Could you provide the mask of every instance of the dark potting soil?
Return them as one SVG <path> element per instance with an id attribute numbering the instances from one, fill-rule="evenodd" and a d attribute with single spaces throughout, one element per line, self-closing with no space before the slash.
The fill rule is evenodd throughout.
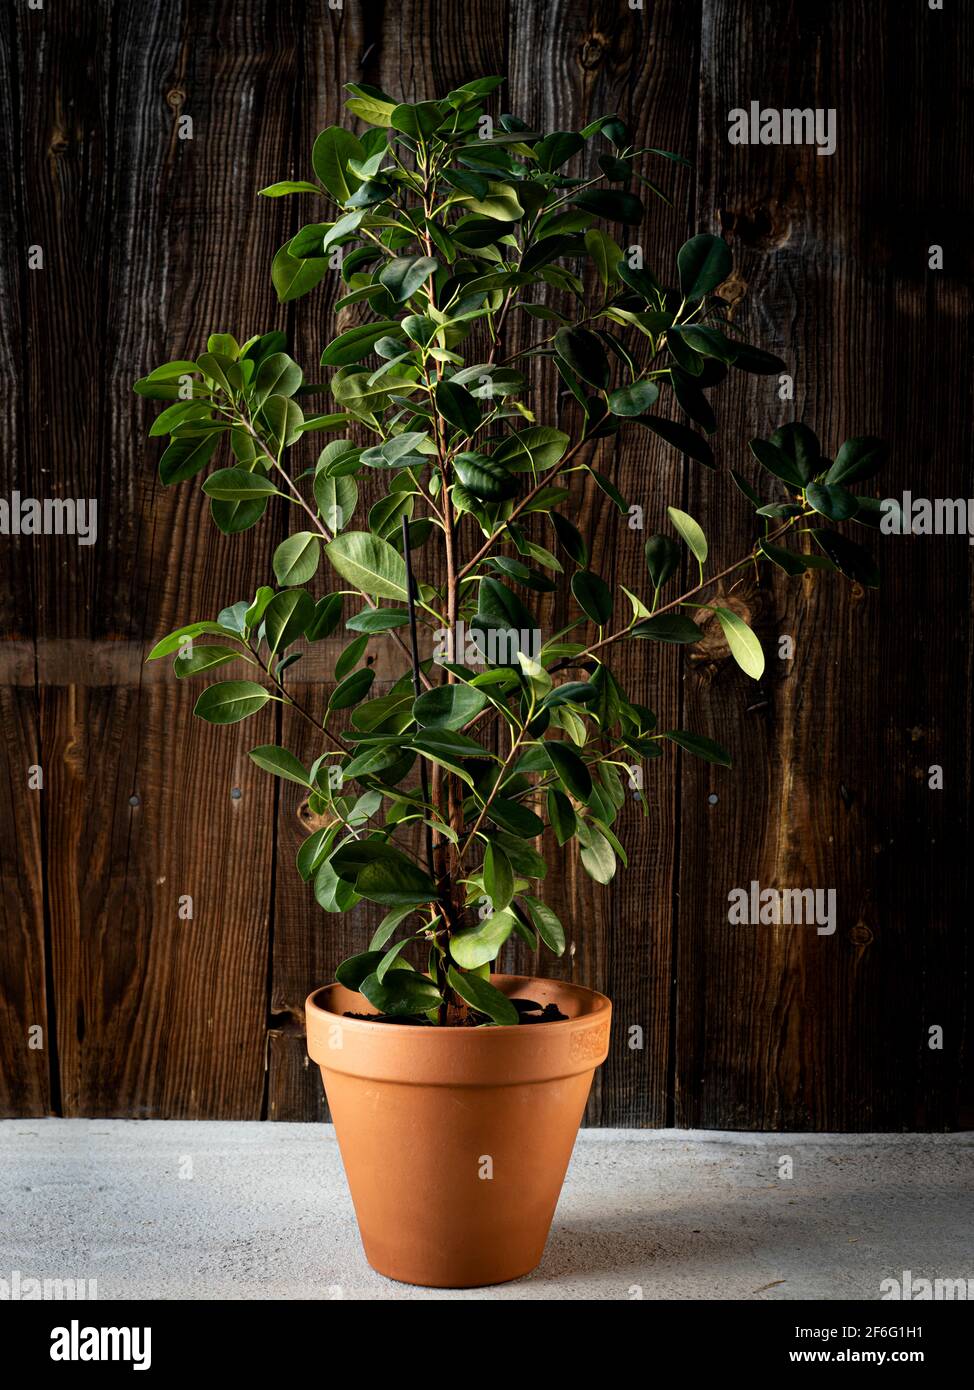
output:
<path id="1" fill-rule="evenodd" d="M 511 999 L 513 1004 L 519 1015 L 519 1024 L 533 1024 L 567 1020 L 567 1016 L 553 1003 L 542 1006 L 534 1001 L 519 999 Z M 413 1026 L 437 1027 L 424 1015 L 372 1015 L 346 1011 L 342 1016 L 354 1019 L 359 1019 L 375 1023 L 386 1023 Z M 464 1021 L 459 1024 L 449 1025 L 456 1027 L 480 1027 L 492 1022 L 487 1015 L 471 1010 Z"/>

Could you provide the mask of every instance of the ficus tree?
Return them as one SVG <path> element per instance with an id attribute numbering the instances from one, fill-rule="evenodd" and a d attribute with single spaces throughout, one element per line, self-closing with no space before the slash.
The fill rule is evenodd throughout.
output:
<path id="1" fill-rule="evenodd" d="M 767 501 L 737 472 L 732 476 L 755 516 L 755 543 L 730 565 L 708 573 L 708 538 L 693 516 L 669 506 L 669 530 L 645 542 L 646 585 L 617 594 L 591 564 L 589 542 L 566 514 L 573 484 L 594 479 L 605 508 L 629 516 L 629 504 L 600 462 L 601 443 L 628 429 L 650 429 L 680 459 L 714 470 L 712 393 L 732 370 L 769 374 L 785 369 L 779 358 L 742 341 L 719 294 L 732 262 L 722 238 L 693 235 L 664 266 L 646 266 L 631 231 L 646 217 L 641 191 L 662 197 L 643 169 L 680 155 L 636 146 L 618 116 L 600 117 L 582 130 L 541 134 L 510 114 L 491 121 L 483 107 L 501 80 L 485 77 L 427 103 L 401 104 L 371 86 L 352 85 L 346 111 L 368 129 L 327 128 L 313 144 L 313 180 L 276 183 L 261 193 L 309 200 L 315 216 L 275 256 L 270 274 L 282 303 L 307 295 L 329 274 L 340 274 L 352 323 L 323 346 L 321 381 L 307 381 L 278 330 L 239 341 L 216 332 L 197 359 L 168 362 L 135 384 L 138 394 L 167 402 L 149 434 L 169 437 L 158 468 L 166 486 L 203 474 L 215 524 L 228 535 L 257 525 L 270 504 L 288 507 L 297 524 L 273 555 L 274 583 L 164 637 L 149 659 L 173 656 L 176 677 L 210 676 L 236 662 L 241 670 L 202 689 L 194 712 L 215 725 L 241 722 L 273 701 L 294 705 L 314 727 L 321 751 L 310 768 L 277 743 L 252 749 L 257 765 L 304 788 L 320 826 L 301 845 L 296 866 L 326 912 L 343 913 L 365 898 L 388 909 L 367 951 L 342 963 L 337 976 L 390 1018 L 453 1025 L 514 1024 L 537 1016 L 490 984 L 490 968 L 511 933 L 561 954 L 565 930 L 539 888 L 547 872 L 540 837 L 575 843 L 586 872 L 606 885 L 627 855 L 615 827 L 633 769 L 673 745 L 713 763 L 730 764 L 724 749 L 695 731 L 659 728 L 653 710 L 629 698 L 609 664 L 622 641 L 692 645 L 703 635 L 695 616 L 715 616 L 737 663 L 756 680 L 765 665 L 760 642 L 740 615 L 720 600 L 722 580 L 765 562 L 795 576 L 819 567 L 871 586 L 878 581 L 870 555 L 833 524 L 880 522 L 879 500 L 851 490 L 877 473 L 884 449 L 873 437 L 847 439 L 831 461 L 808 426 L 794 422 L 749 447 L 774 482 Z M 310 709 L 288 693 L 288 674 L 306 646 L 346 632 L 328 698 Z M 370 659 L 379 641 L 398 648 L 403 674 L 376 696 Z M 572 610 L 560 631 L 545 627 L 551 593 L 566 570 Z M 359 489 L 382 493 L 365 512 Z M 312 436 L 330 436 L 313 462 Z"/>

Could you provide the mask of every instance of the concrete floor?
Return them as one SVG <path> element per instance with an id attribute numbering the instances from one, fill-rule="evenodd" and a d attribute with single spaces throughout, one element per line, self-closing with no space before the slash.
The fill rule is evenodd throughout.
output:
<path id="1" fill-rule="evenodd" d="M 96 1278 L 98 1298 L 194 1299 L 514 1299 L 879 1299 L 884 1277 L 974 1277 L 971 1242 L 974 1135 L 770 1135 L 683 1131 L 581 1131 L 542 1265 L 517 1283 L 476 1291 L 425 1291 L 393 1283 L 371 1271 L 362 1253 L 333 1130 L 321 1125 L 202 1122 L 28 1120 L 0 1122 L 0 1277 Z M 793 1159 L 793 1178 L 779 1178 L 779 1159 Z"/>

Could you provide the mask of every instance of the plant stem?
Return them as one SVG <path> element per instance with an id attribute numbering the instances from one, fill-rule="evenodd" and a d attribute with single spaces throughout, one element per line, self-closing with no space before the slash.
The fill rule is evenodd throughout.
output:
<path id="1" fill-rule="evenodd" d="M 406 566 L 407 582 L 407 598 L 412 656 L 412 665 L 414 694 L 418 699 L 422 692 L 421 675 L 415 605 L 415 582 L 412 571 L 408 532 L 408 520 L 404 513 L 402 520 L 403 551 Z M 425 837 L 428 868 L 432 881 L 436 881 L 432 828 L 426 816 Z M 423 798 L 428 808 L 431 806 L 427 761 L 420 755 L 420 779 Z"/>

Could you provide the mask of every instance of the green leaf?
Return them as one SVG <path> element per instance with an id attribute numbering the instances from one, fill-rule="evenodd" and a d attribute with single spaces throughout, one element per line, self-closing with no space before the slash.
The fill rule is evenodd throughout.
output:
<path id="1" fill-rule="evenodd" d="M 281 494 L 265 475 L 249 471 L 245 468 L 231 467 L 217 470 L 209 476 L 202 486 L 202 490 L 210 497 L 232 501 L 253 499 Z"/>
<path id="2" fill-rule="evenodd" d="M 438 268 L 438 262 L 433 258 L 424 256 L 395 257 L 384 265 L 378 276 L 378 281 L 389 293 L 396 302 L 403 303 L 413 295 Z"/>
<path id="3" fill-rule="evenodd" d="M 682 327 L 680 331 L 684 342 L 694 351 L 702 356 L 711 358 L 726 364 L 734 363 L 738 346 L 715 328 L 705 325 L 693 324 Z"/>
<path id="4" fill-rule="evenodd" d="M 592 332 L 583 328 L 562 328 L 557 331 L 554 338 L 554 347 L 556 352 L 578 377 L 599 389 L 604 389 L 609 385 L 610 373 L 608 360 L 600 339 Z"/>
<path id="5" fill-rule="evenodd" d="M 796 490 L 801 490 L 805 482 L 801 472 L 793 460 L 774 443 L 760 439 L 749 440 L 749 449 L 764 469 Z"/>
<path id="6" fill-rule="evenodd" d="M 375 678 L 375 671 L 369 667 L 354 672 L 339 682 L 332 693 L 328 703 L 329 710 L 339 710 L 351 707 L 360 703 L 371 687 Z"/>
<path id="7" fill-rule="evenodd" d="M 644 214 L 643 205 L 635 195 L 615 189 L 598 189 L 593 188 L 581 190 L 570 199 L 573 205 L 600 217 L 625 224 L 634 224 L 640 222 Z"/>
<path id="8" fill-rule="evenodd" d="M 537 426 L 524 429 L 507 437 L 493 452 L 492 458 L 512 472 L 530 471 L 534 473 L 544 472 L 559 463 L 571 442 L 569 436 L 560 430 L 544 426 Z"/>
<path id="9" fill-rule="evenodd" d="M 270 692 L 260 685 L 251 681 L 226 681 L 208 687 L 201 693 L 194 706 L 194 714 L 211 723 L 224 725 L 238 722 L 258 711 L 270 698 Z"/>
<path id="10" fill-rule="evenodd" d="M 802 485 L 812 480 L 822 469 L 826 461 L 821 458 L 821 449 L 818 439 L 810 428 L 800 423 L 791 423 L 776 429 L 771 438 L 771 442 L 791 460 Z"/>
<path id="11" fill-rule="evenodd" d="M 503 993 L 487 981 L 472 973 L 461 973 L 451 966 L 448 969 L 448 982 L 457 994 L 479 1012 L 487 1015 L 495 1024 L 507 1026 L 519 1024 L 519 1015 L 516 1008 Z"/>
<path id="12" fill-rule="evenodd" d="M 220 441 L 220 434 L 206 434 L 199 436 L 186 436 L 172 440 L 160 458 L 159 467 L 159 477 L 164 486 L 168 486 L 184 481 L 198 474 L 210 461 Z"/>
<path id="13" fill-rule="evenodd" d="M 401 103 L 395 107 L 389 119 L 389 124 L 395 129 L 415 139 L 428 139 L 439 127 L 450 112 L 449 106 L 432 100 L 415 104 Z"/>
<path id="14" fill-rule="evenodd" d="M 659 589 L 678 569 L 681 557 L 680 548 L 671 537 L 661 534 L 654 534 L 645 544 L 645 556 L 647 567 L 655 589 Z"/>
<path id="15" fill-rule="evenodd" d="M 405 602 L 408 597 L 406 585 L 406 570 L 404 558 L 387 542 L 366 532 L 348 532 L 337 537 L 325 546 L 326 558 L 343 578 L 370 595 Z"/>
<path id="16" fill-rule="evenodd" d="M 515 801 L 496 795 L 491 803 L 487 814 L 500 828 L 506 830 L 515 836 L 526 839 L 533 839 L 544 832 L 544 822 L 530 809 Z"/>
<path id="17" fill-rule="evenodd" d="M 520 899 L 526 906 L 532 922 L 545 945 L 559 957 L 564 953 L 566 942 L 563 926 L 556 914 L 545 904 L 533 896 L 521 894 Z"/>
<path id="18" fill-rule="evenodd" d="M 337 982 L 349 990 L 358 991 L 364 980 L 374 973 L 384 954 L 382 950 L 372 949 L 345 959 L 337 968 L 335 977 Z"/>
<path id="19" fill-rule="evenodd" d="M 702 234 L 689 239 L 680 249 L 677 259 L 681 292 L 686 300 L 693 301 L 701 299 L 728 278 L 732 269 L 732 258 L 728 247 L 722 239 L 708 234 Z"/>
<path id="20" fill-rule="evenodd" d="M 879 586 L 879 573 L 878 568 L 869 553 L 856 543 L 839 533 L 821 529 L 811 529 L 810 534 L 828 558 L 841 573 L 851 580 L 862 584 L 866 587 L 875 588 Z"/>
<path id="21" fill-rule="evenodd" d="M 495 912 L 489 917 L 471 927 L 463 929 L 450 938 L 450 952 L 455 962 L 465 969 L 472 970 L 495 960 L 501 948 L 514 929 L 514 915 L 509 909 Z"/>
<path id="22" fill-rule="evenodd" d="M 638 623 L 630 631 L 631 637 L 657 640 L 677 644 L 687 644 L 699 640 L 701 636 L 700 628 L 690 618 L 680 614 L 661 614 Z"/>
<path id="23" fill-rule="evenodd" d="M 702 735 L 680 730 L 666 731 L 660 735 L 681 748 L 711 763 L 728 767 L 733 766 L 729 754 L 716 742 Z"/>
<path id="24" fill-rule="evenodd" d="M 391 970 L 380 983 L 376 973 L 368 975 L 361 983 L 359 987 L 361 993 L 380 1013 L 390 1015 L 409 1015 L 423 1013 L 438 1006 L 441 1002 L 440 992 L 428 977 L 412 970 L 401 968 Z"/>
<path id="25" fill-rule="evenodd" d="M 249 751 L 249 756 L 256 765 L 272 774 L 306 787 L 311 786 L 306 770 L 298 759 L 287 750 L 275 745 L 263 745 Z"/>
<path id="26" fill-rule="evenodd" d="M 667 512 L 670 519 L 675 528 L 684 540 L 695 557 L 702 566 L 705 562 L 708 554 L 708 545 L 706 537 L 698 522 L 690 515 L 676 508 L 668 507 Z"/>
<path id="27" fill-rule="evenodd" d="M 761 506 L 761 499 L 759 495 L 743 475 L 738 471 L 734 469 L 729 469 L 731 476 L 737 488 L 751 503 L 756 508 Z"/>
<path id="28" fill-rule="evenodd" d="M 659 396 L 659 387 L 655 382 L 640 380 L 612 391 L 608 397 L 608 408 L 612 414 L 623 417 L 640 416 L 653 407 Z"/>
<path id="29" fill-rule="evenodd" d="M 291 302 L 307 293 L 317 285 L 329 271 L 329 261 L 323 256 L 305 259 L 297 259 L 291 256 L 286 245 L 275 254 L 271 268 L 272 283 L 281 303 Z"/>
<path id="30" fill-rule="evenodd" d="M 592 791 L 592 779 L 588 768 L 581 758 L 566 743 L 554 741 L 546 741 L 543 746 L 545 755 L 566 791 L 580 801 L 587 801 Z"/>
<path id="31" fill-rule="evenodd" d="M 539 169 L 546 172 L 553 172 L 558 169 L 582 149 L 585 142 L 581 135 L 573 132 L 556 131 L 537 142 L 534 147 L 534 153 Z"/>
<path id="32" fill-rule="evenodd" d="M 301 434 L 304 418 L 300 408 L 293 400 L 277 393 L 267 398 L 261 411 L 260 417 L 267 429 L 274 450 L 275 456 L 279 457 L 283 448 L 294 442 Z"/>
<path id="33" fill-rule="evenodd" d="M 188 640 L 204 634 L 218 635 L 229 638 L 239 638 L 240 634 L 228 625 L 210 621 L 201 621 L 183 626 L 168 634 L 155 645 L 146 657 L 146 661 L 157 660 L 176 652 Z"/>
<path id="34" fill-rule="evenodd" d="M 340 681 L 355 668 L 365 651 L 369 640 L 368 634 L 356 638 L 346 646 L 335 665 L 334 672 L 336 680 Z"/>
<path id="35" fill-rule="evenodd" d="M 593 880 L 603 885 L 607 885 L 615 875 L 617 864 L 615 851 L 605 836 L 588 821 L 579 821 L 577 833 L 580 846 L 581 861 L 586 871 Z"/>
<path id="36" fill-rule="evenodd" d="M 322 353 L 320 361 L 323 366 L 341 367 L 358 362 L 373 352 L 376 342 L 399 328 L 398 321 L 384 319 L 379 321 L 361 324 L 347 330 L 331 341 Z"/>
<path id="37" fill-rule="evenodd" d="M 446 684 L 435 687 L 416 698 L 412 707 L 415 720 L 420 727 L 427 728 L 459 730 L 485 708 L 488 702 L 483 692 L 463 684 Z"/>
<path id="38" fill-rule="evenodd" d="M 178 679 L 200 674 L 206 671 L 226 664 L 230 661 L 241 658 L 243 654 L 240 648 L 232 648 L 214 644 L 206 646 L 194 648 L 191 656 L 176 656 L 173 666 L 174 673 Z"/>
<path id="39" fill-rule="evenodd" d="M 320 536 L 309 532 L 300 532 L 291 536 L 276 548 L 273 558 L 273 569 L 279 585 L 285 586 L 306 584 L 316 573 L 320 557 Z"/>
<path id="40" fill-rule="evenodd" d="M 481 412 L 476 400 L 465 387 L 448 380 L 439 380 L 435 392 L 436 407 L 440 415 L 450 424 L 468 436 L 473 435 L 481 423 Z"/>
<path id="41" fill-rule="evenodd" d="M 577 822 L 576 814 L 569 800 L 563 792 L 554 787 L 549 787 L 547 794 L 547 809 L 549 821 L 555 832 L 559 845 L 564 845 L 575 833 Z"/>
<path id="42" fill-rule="evenodd" d="M 550 511 L 549 518 L 560 544 L 573 561 L 580 566 L 585 567 L 588 562 L 588 552 L 586 544 L 576 527 L 566 518 L 556 511 Z"/>
<path id="43" fill-rule="evenodd" d="M 844 521 L 855 516 L 859 507 L 859 501 L 857 497 L 840 485 L 822 485 L 812 482 L 807 485 L 805 491 L 806 499 L 816 512 L 835 522 Z"/>
<path id="44" fill-rule="evenodd" d="M 635 418 L 675 448 L 711 469 L 715 468 L 713 453 L 708 443 L 694 431 L 676 422 L 652 415 L 642 415 Z"/>
<path id="45" fill-rule="evenodd" d="M 584 240 L 586 248 L 595 266 L 603 287 L 607 288 L 611 285 L 617 283 L 619 278 L 617 267 L 623 253 L 615 241 L 599 228 L 593 227 L 585 231 Z"/>
<path id="46" fill-rule="evenodd" d="M 351 132 L 341 127 L 333 126 L 322 131 L 316 138 L 312 152 L 312 166 L 316 175 L 338 203 L 344 205 L 361 181 L 347 169 L 349 160 L 365 160 L 366 152 L 358 138 Z"/>
<path id="47" fill-rule="evenodd" d="M 732 363 L 736 368 L 752 374 L 767 375 L 787 372 L 787 363 L 779 357 L 763 350 L 741 342 L 735 342 L 736 353 Z"/>
<path id="48" fill-rule="evenodd" d="M 258 190 L 258 196 L 262 196 L 275 198 L 291 194 L 304 193 L 321 194 L 321 189 L 316 185 L 307 181 L 299 181 L 287 180 L 278 182 Z"/>
<path id="49" fill-rule="evenodd" d="M 761 540 L 759 549 L 768 559 L 787 574 L 793 577 L 804 573 L 806 569 L 803 555 Z"/>
<path id="50" fill-rule="evenodd" d="M 503 850 L 495 842 L 488 842 L 484 860 L 483 871 L 484 887 L 494 911 L 501 911 L 508 907 L 512 899 L 514 891 L 514 873 L 510 862 Z"/>
<path id="51" fill-rule="evenodd" d="M 715 611 L 722 628 L 732 655 L 741 669 L 755 680 L 760 679 L 765 669 L 765 660 L 763 650 L 759 641 L 747 623 L 734 612 L 722 607 L 716 607 Z"/>
<path id="52" fill-rule="evenodd" d="M 573 575 L 571 581 L 571 591 L 576 601 L 586 615 L 596 624 L 603 626 L 610 620 L 613 608 L 613 595 L 607 584 L 595 573 L 585 570 L 578 570 Z"/>
<path id="53" fill-rule="evenodd" d="M 308 641 L 313 642 L 321 641 L 330 636 L 337 626 L 341 616 L 344 597 L 340 594 L 327 594 L 315 603 L 313 614 L 305 630 L 305 635 Z"/>
<path id="54" fill-rule="evenodd" d="M 264 613 L 264 625 L 266 640 L 270 651 L 276 653 L 304 634 L 314 616 L 315 608 L 310 596 L 304 589 L 290 589 L 275 595 L 269 602 Z"/>
<path id="55" fill-rule="evenodd" d="M 505 500 L 515 495 L 518 490 L 518 481 L 509 474 L 505 466 L 487 455 L 469 452 L 457 455 L 454 460 L 454 472 L 461 483 L 476 499 L 490 502 Z"/>
<path id="56" fill-rule="evenodd" d="M 354 477 L 330 474 L 326 471 L 318 471 L 315 476 L 313 486 L 315 501 L 320 515 L 328 528 L 335 534 L 344 529 L 353 516 L 358 498 L 358 485 Z"/>
<path id="57" fill-rule="evenodd" d="M 406 625 L 410 622 L 408 611 L 403 609 L 387 608 L 372 609 L 368 608 L 349 618 L 345 625 L 348 629 L 369 634 L 375 634 Z"/>
<path id="58" fill-rule="evenodd" d="M 864 436 L 846 440 L 841 446 L 834 462 L 825 477 L 825 483 L 831 486 L 838 485 L 845 486 L 871 478 L 879 472 L 887 460 L 888 448 L 884 442 L 872 436 Z"/>

